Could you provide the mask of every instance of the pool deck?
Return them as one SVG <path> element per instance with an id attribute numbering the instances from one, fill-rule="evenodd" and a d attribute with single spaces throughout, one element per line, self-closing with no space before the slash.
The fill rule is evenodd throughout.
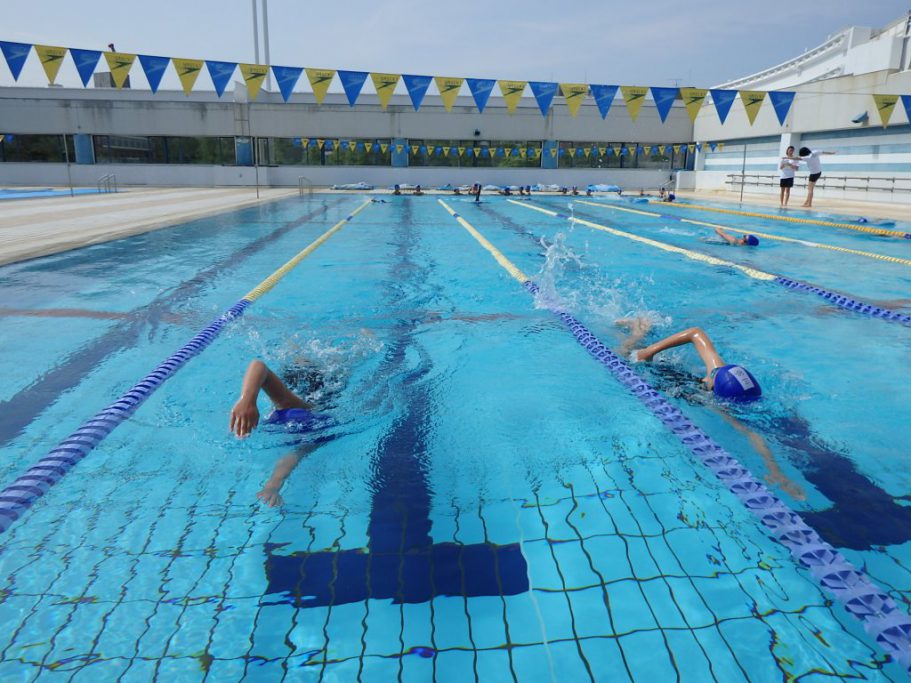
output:
<path id="1" fill-rule="evenodd" d="M 259 200 L 253 188 L 132 188 L 116 193 L 0 201 L 0 265 L 11 263 L 138 234 L 207 216 L 296 195 L 297 188 L 261 188 Z M 911 204 L 887 203 L 818 198 L 812 211 L 841 214 L 846 217 L 895 218 L 911 215 Z M 680 192 L 679 197 L 738 204 L 740 193 L 720 192 Z M 778 211 L 778 194 L 744 194 L 744 202 L 754 206 L 768 207 L 771 214 Z M 811 210 L 800 207 L 803 196 L 794 196 L 788 211 L 796 216 Z M 448 195 L 452 193 L 431 191 L 427 195 Z M 341 191 L 342 194 L 360 195 L 361 191 Z M 389 194 L 381 189 L 370 193 Z"/>
<path id="2" fill-rule="evenodd" d="M 237 209 L 297 194 L 297 188 L 280 188 L 260 189 L 258 200 L 255 188 L 131 188 L 117 193 L 9 200 L 0 201 L 0 265 L 15 262 L 138 234 L 199 218 Z"/>

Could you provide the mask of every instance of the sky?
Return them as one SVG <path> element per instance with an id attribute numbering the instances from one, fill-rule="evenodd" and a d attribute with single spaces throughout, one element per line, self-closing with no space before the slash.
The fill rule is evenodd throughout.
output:
<path id="1" fill-rule="evenodd" d="M 823 42 L 827 36 L 852 25 L 882 28 L 911 8 L 908 0 L 567 0 L 459 0 L 450 3 L 439 0 L 268 0 L 271 64 L 444 76 L 657 86 L 689 85 L 707 87 L 773 66 Z M 122 52 L 231 61 L 254 61 L 251 0 L 122 0 L 118 3 L 94 0 L 33 0 L 18 3 L 0 25 L 0 40 L 105 50 L 111 41 Z M 44 87 L 47 81 L 33 51 L 18 84 Z M 71 60 L 67 58 L 56 81 L 67 86 L 81 85 Z M 0 86 L 14 83 L 4 60 L 0 59 Z M 138 63 L 133 70 L 134 87 L 145 87 Z M 171 69 L 161 88 L 179 88 Z M 196 89 L 212 89 L 206 73 L 202 74 Z"/>

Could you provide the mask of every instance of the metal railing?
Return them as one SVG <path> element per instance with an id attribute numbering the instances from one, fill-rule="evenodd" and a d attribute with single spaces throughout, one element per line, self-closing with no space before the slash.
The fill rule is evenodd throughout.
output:
<path id="1" fill-rule="evenodd" d="M 852 176 L 824 174 L 817 184 L 817 189 L 823 189 L 847 191 L 884 192 L 911 192 L 911 177 L 898 178 L 889 177 Z M 774 173 L 728 173 L 726 183 L 733 190 L 745 186 L 775 187 L 779 186 L 779 175 Z M 806 187 L 807 182 L 805 177 L 795 178 L 794 187 Z"/>
<path id="2" fill-rule="evenodd" d="M 97 188 L 99 193 L 108 193 L 112 192 L 114 193 L 118 192 L 118 187 L 116 175 L 112 173 L 100 177 L 97 182 Z"/>
<path id="3" fill-rule="evenodd" d="M 307 190 L 307 195 L 312 194 L 313 190 L 313 185 L 309 178 L 302 176 L 298 176 L 298 182 L 299 196 L 303 196 L 305 185 Z"/>

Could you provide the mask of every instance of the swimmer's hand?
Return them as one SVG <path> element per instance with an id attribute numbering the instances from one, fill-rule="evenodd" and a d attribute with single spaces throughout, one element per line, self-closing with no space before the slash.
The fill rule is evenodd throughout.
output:
<path id="1" fill-rule="evenodd" d="M 284 503 L 279 491 L 279 487 L 271 486 L 267 483 L 261 491 L 257 494 L 257 498 L 270 507 L 281 507 Z"/>
<path id="2" fill-rule="evenodd" d="M 229 425 L 230 431 L 234 433 L 239 438 L 246 438 L 258 424 L 259 420 L 259 413 L 255 399 L 251 401 L 243 396 L 241 396 L 232 409 L 230 415 Z"/>

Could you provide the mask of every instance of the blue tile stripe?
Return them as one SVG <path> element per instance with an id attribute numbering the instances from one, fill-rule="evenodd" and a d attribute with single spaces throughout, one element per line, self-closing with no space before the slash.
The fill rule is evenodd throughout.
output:
<path id="1" fill-rule="evenodd" d="M 861 621 L 864 628 L 884 650 L 898 660 L 911 674 L 911 618 L 888 595 L 823 539 L 730 454 L 645 381 L 572 315 L 556 308 L 550 308 L 551 312 L 564 322 L 578 342 L 669 429 L 678 441 L 700 461 L 758 518 L 772 538 L 787 548 L 798 562 L 855 617 Z M 533 295 L 538 292 L 538 286 L 529 280 L 522 284 Z"/>
<path id="2" fill-rule="evenodd" d="M 199 354 L 215 340 L 225 326 L 241 316 L 250 304 L 248 300 L 242 299 L 228 309 L 217 319 L 198 333 L 188 342 L 112 403 L 84 423 L 74 432 L 23 474 L 0 492 L 0 533 L 4 532 L 73 467 L 90 452 L 120 424 L 130 417 L 141 404 L 168 379 L 193 357 Z"/>

